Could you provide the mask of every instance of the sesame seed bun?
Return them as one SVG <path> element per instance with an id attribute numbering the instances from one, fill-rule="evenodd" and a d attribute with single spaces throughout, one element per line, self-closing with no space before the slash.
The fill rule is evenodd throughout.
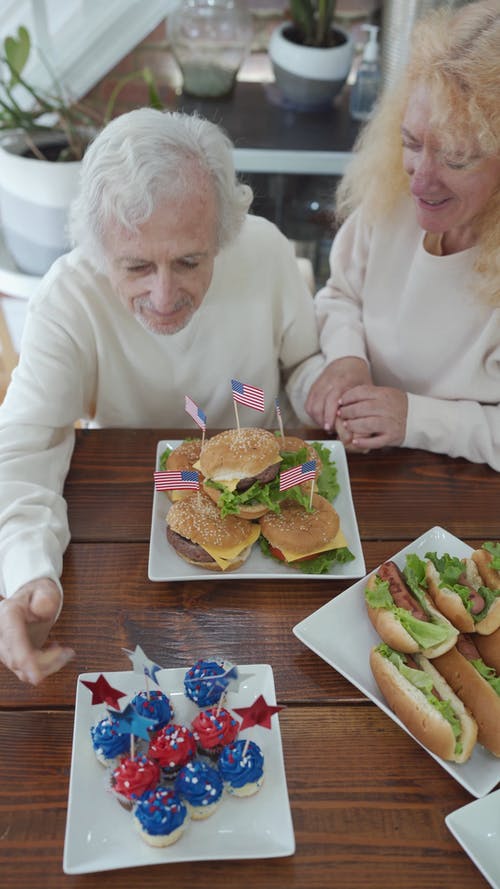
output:
<path id="1" fill-rule="evenodd" d="M 194 465 L 199 459 L 201 451 L 201 439 L 186 439 L 171 452 L 166 461 L 166 469 L 169 471 L 189 471 L 193 470 Z M 166 492 L 172 502 L 179 500 L 192 495 L 194 490 L 170 490 Z M 203 479 L 200 478 L 200 484 Z"/>
<path id="2" fill-rule="evenodd" d="M 279 514 L 269 512 L 259 520 L 262 533 L 271 545 L 280 550 L 284 548 L 305 556 L 319 551 L 335 537 L 340 527 L 340 522 L 338 514 L 329 502 L 318 494 L 314 494 L 312 500 L 313 512 L 309 513 L 305 508 L 296 501 L 291 499 L 285 500 L 281 505 L 281 510 Z"/>
<path id="3" fill-rule="evenodd" d="M 167 539 L 182 559 L 198 567 L 214 571 L 233 570 L 241 566 L 249 555 L 252 544 L 259 537 L 260 528 L 234 515 L 222 518 L 219 510 L 212 500 L 202 492 L 196 492 L 191 496 L 173 503 L 166 517 L 167 527 Z"/>
<path id="4" fill-rule="evenodd" d="M 260 480 L 256 478 L 266 473 L 265 482 L 269 481 L 266 475 L 270 472 L 270 478 L 278 473 L 281 459 L 279 441 L 273 433 L 257 427 L 251 427 L 223 431 L 205 443 L 198 464 L 204 479 L 216 482 L 229 490 L 233 490 L 246 480 Z M 259 502 L 241 505 L 238 515 L 247 519 L 256 519 L 268 511 L 268 506 Z M 222 493 L 220 489 L 204 484 L 204 489 L 214 502 L 218 502 Z"/>

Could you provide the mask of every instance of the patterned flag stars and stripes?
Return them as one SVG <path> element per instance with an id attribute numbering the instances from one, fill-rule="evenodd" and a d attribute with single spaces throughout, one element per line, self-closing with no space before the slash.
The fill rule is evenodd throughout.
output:
<path id="1" fill-rule="evenodd" d="M 294 467 L 280 474 L 280 492 L 308 480 L 315 478 L 316 462 L 315 460 L 310 460 L 298 466 Z"/>
<path id="2" fill-rule="evenodd" d="M 234 401 L 260 411 L 264 411 L 264 393 L 262 389 L 243 383 L 232 378 L 231 382 L 233 397 Z"/>
<path id="3" fill-rule="evenodd" d="M 192 418 L 202 430 L 206 431 L 207 418 L 205 414 L 196 404 L 190 397 L 186 395 L 185 398 L 185 410 Z"/>
<path id="4" fill-rule="evenodd" d="M 167 471 L 154 472 L 155 489 L 160 491 L 188 489 L 199 490 L 199 476 L 198 472 L 190 470 L 176 471 Z"/>

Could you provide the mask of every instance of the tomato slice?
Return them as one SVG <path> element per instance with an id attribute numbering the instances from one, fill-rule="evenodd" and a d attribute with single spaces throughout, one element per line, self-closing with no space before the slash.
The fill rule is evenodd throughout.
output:
<path id="1" fill-rule="evenodd" d="M 273 557 L 277 559 L 282 561 L 286 561 L 285 557 L 281 551 L 277 548 L 272 546 L 270 546 L 270 552 Z"/>

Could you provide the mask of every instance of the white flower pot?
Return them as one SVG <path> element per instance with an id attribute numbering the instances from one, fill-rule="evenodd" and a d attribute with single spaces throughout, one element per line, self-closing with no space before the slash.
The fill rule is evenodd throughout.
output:
<path id="1" fill-rule="evenodd" d="M 287 34 L 293 33 L 293 26 L 285 22 L 276 28 L 271 36 L 268 50 L 277 84 L 286 100 L 298 110 L 321 110 L 330 105 L 333 99 L 342 89 L 351 68 L 353 53 L 353 42 L 349 33 L 336 25 L 334 29 L 340 36 L 343 41 L 338 45 L 327 48 L 320 48 L 301 45 L 288 38 Z"/>
<path id="2" fill-rule="evenodd" d="M 43 275 L 57 257 L 69 249 L 67 223 L 69 206 L 77 192 L 80 167 L 80 162 L 51 162 L 21 155 L 27 149 L 23 134 L 14 131 L 0 139 L 0 208 L 4 240 L 16 264 L 21 271 L 34 275 Z M 36 137 L 39 145 L 52 144 L 58 137 L 52 133 Z"/>

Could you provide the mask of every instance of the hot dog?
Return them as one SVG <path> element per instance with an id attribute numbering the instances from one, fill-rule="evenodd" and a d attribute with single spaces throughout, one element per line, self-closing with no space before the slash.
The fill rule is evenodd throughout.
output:
<path id="1" fill-rule="evenodd" d="M 428 591 L 438 609 L 462 632 L 475 632 L 487 635 L 500 627 L 500 588 L 496 589 L 485 586 L 475 560 L 468 558 L 461 559 L 445 554 L 438 557 L 435 552 L 427 552 L 426 575 Z"/>
<path id="2" fill-rule="evenodd" d="M 500 674 L 481 658 L 473 637 L 469 634 L 460 634 L 455 647 L 435 660 L 437 668 L 457 695 L 471 712 L 478 724 L 478 741 L 496 756 L 500 756 Z"/>
<path id="3" fill-rule="evenodd" d="M 454 646 L 459 633 L 448 619 L 439 612 L 425 590 L 425 564 L 415 553 L 406 556 L 406 565 L 402 574 L 395 562 L 389 561 L 382 564 L 369 578 L 365 592 L 365 600 L 369 618 L 382 640 L 395 649 L 406 653 L 419 652 L 429 658 L 433 658 L 447 651 Z"/>
<path id="4" fill-rule="evenodd" d="M 391 708 L 416 739 L 432 752 L 446 760 L 462 763 L 470 757 L 477 738 L 477 725 L 460 699 L 428 659 L 419 654 L 411 655 L 399 652 L 383 643 L 370 650 L 370 664 L 373 675 L 382 694 Z"/>
<path id="5" fill-rule="evenodd" d="M 482 547 L 476 550 L 472 554 L 472 559 L 476 564 L 484 585 L 493 590 L 500 591 L 500 543 L 488 542 L 483 543 Z"/>
<path id="6" fill-rule="evenodd" d="M 491 634 L 487 635 L 482 635 L 476 634 L 474 640 L 481 657 L 488 665 L 494 668 L 500 676 L 500 628 Z"/>

